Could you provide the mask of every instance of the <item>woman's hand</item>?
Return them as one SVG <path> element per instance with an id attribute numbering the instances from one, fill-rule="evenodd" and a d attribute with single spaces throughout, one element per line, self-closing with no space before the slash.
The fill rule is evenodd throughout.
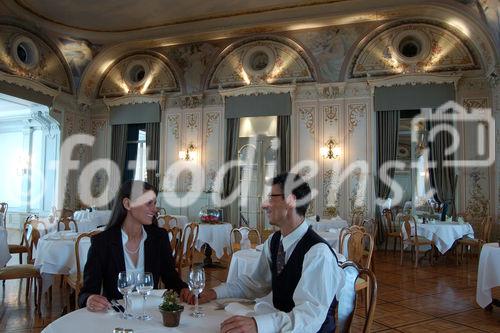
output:
<path id="1" fill-rule="evenodd" d="M 106 311 L 111 305 L 107 299 L 106 297 L 100 295 L 94 294 L 87 298 L 86 305 L 87 309 L 92 312 L 99 312 Z"/>
<path id="2" fill-rule="evenodd" d="M 188 288 L 182 288 L 180 292 L 180 300 L 183 302 L 189 303 L 189 301 L 192 295 L 189 290 Z"/>

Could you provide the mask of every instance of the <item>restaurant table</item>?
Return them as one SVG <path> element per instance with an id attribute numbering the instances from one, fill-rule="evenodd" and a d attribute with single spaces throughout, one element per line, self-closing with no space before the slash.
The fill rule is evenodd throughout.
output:
<path id="1" fill-rule="evenodd" d="M 76 274 L 76 265 L 75 244 L 78 233 L 71 231 L 61 231 L 49 234 L 40 238 L 34 254 L 35 258 L 34 266 L 41 273 L 43 281 L 43 288 L 45 292 L 52 284 L 54 276 L 59 274 L 64 275 Z M 90 247 L 90 238 L 83 238 L 80 243 L 80 262 L 82 271 L 87 259 L 87 254 Z"/>
<path id="2" fill-rule="evenodd" d="M 440 253 L 444 254 L 452 247 L 455 241 L 463 237 L 467 237 L 474 238 L 474 232 L 472 226 L 468 223 L 446 222 L 425 223 L 425 224 L 417 222 L 417 232 L 419 236 L 424 237 L 430 240 L 434 241 L 436 247 Z M 412 223 L 412 235 L 414 232 Z M 405 233 L 403 229 L 403 234 Z"/>
<path id="3" fill-rule="evenodd" d="M 341 229 L 348 226 L 348 225 L 347 221 L 346 221 L 341 218 L 337 217 L 333 219 L 322 219 L 318 222 L 313 218 L 306 218 L 306 222 L 311 226 L 312 226 L 313 230 L 317 232 L 325 232 L 330 230 L 331 229 Z"/>
<path id="4" fill-rule="evenodd" d="M 10 259 L 11 258 L 11 254 L 9 252 L 8 244 L 7 229 L 2 227 L 0 227 L 0 268 L 5 266 Z"/>
<path id="5" fill-rule="evenodd" d="M 79 232 L 87 232 L 95 229 L 100 226 L 107 225 L 111 217 L 112 211 L 110 210 L 97 210 L 89 211 L 85 210 L 81 210 L 73 213 L 73 218 L 77 223 Z M 71 223 L 69 227 L 73 227 Z"/>
<path id="6" fill-rule="evenodd" d="M 492 298 L 491 289 L 500 285 L 500 248 L 498 243 L 488 243 L 483 245 L 480 256 L 478 268 L 478 272 L 476 292 L 476 300 L 479 305 L 484 308 L 491 304 L 493 300 Z"/>
<path id="7" fill-rule="evenodd" d="M 45 333 L 58 333 L 65 332 L 78 333 L 99 332 L 112 333 L 114 328 L 120 328 L 133 329 L 135 333 L 175 332 L 194 333 L 220 333 L 220 324 L 226 319 L 233 315 L 223 309 L 217 311 L 215 302 L 203 304 L 203 311 L 206 317 L 196 318 L 189 315 L 193 311 L 191 306 L 184 304 L 184 311 L 181 315 L 179 327 L 171 328 L 163 326 L 161 314 L 158 309 L 161 299 L 162 290 L 153 290 L 146 303 L 146 312 L 152 316 L 151 320 L 145 321 L 134 319 L 125 320 L 120 317 L 121 314 L 109 309 L 107 313 L 99 313 L 91 312 L 84 308 L 71 312 L 49 324 L 42 332 Z M 142 301 L 131 312 L 137 314 L 142 314 Z"/>
<path id="8" fill-rule="evenodd" d="M 197 241 L 195 247 L 199 252 L 204 244 L 208 244 L 210 248 L 214 250 L 217 258 L 221 258 L 224 253 L 224 248 L 230 248 L 230 236 L 232 228 L 233 228 L 231 224 L 227 223 L 214 224 L 204 223 L 200 223 L 199 228 Z"/>

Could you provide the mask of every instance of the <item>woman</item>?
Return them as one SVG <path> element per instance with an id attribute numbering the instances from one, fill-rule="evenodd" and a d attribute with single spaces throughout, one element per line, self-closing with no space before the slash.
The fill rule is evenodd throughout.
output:
<path id="1" fill-rule="evenodd" d="M 92 237 L 87 262 L 84 269 L 84 282 L 79 297 L 79 305 L 93 312 L 107 310 L 110 306 L 109 300 L 123 298 L 117 287 L 117 280 L 119 272 L 123 271 L 138 272 L 152 272 L 154 279 L 154 288 L 157 288 L 160 277 L 167 289 L 173 289 L 180 293 L 182 299 L 186 299 L 190 296 L 186 284 L 182 281 L 176 271 L 169 240 L 167 232 L 156 225 L 156 202 L 157 190 L 151 185 L 141 181 L 126 181 L 121 187 L 115 202 L 111 218 L 105 231 Z"/>

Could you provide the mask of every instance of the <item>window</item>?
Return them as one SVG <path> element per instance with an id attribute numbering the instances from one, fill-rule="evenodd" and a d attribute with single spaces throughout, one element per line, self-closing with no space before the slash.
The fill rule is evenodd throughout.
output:
<path id="1" fill-rule="evenodd" d="M 147 164 L 146 166 L 147 159 L 146 136 L 145 124 L 129 124 L 127 132 L 127 143 L 126 160 L 124 174 L 124 180 L 139 180 L 146 181 L 147 177 Z"/>

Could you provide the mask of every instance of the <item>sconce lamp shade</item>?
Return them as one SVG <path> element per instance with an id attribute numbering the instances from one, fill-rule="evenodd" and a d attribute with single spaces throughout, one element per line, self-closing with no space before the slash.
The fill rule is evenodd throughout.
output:
<path id="1" fill-rule="evenodd" d="M 325 144 L 325 146 L 320 148 L 320 156 L 326 159 L 337 159 L 341 156 L 342 152 L 341 148 L 338 146 L 338 142 L 334 139 L 330 138 Z"/>

